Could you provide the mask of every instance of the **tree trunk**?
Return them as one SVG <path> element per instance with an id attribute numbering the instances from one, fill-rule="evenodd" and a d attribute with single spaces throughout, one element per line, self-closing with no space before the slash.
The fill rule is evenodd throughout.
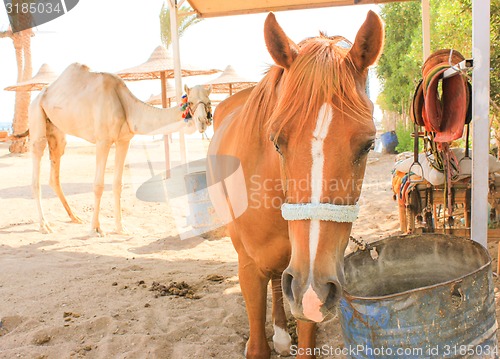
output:
<path id="1" fill-rule="evenodd" d="M 12 37 L 14 44 L 16 55 L 16 59 L 18 70 L 18 82 L 29 80 L 32 76 L 31 43 L 32 30 L 28 29 L 14 34 Z M 15 110 L 13 124 L 13 134 L 20 134 L 25 132 L 28 128 L 28 112 L 31 99 L 31 92 L 23 91 L 17 91 L 15 99 Z M 26 137 L 13 140 L 9 148 L 10 153 L 24 153 L 28 151 L 27 137 Z"/>
<path id="2" fill-rule="evenodd" d="M 494 137 L 496 148 L 496 156 L 499 161 L 500 159 L 500 125 L 497 118 L 496 109 L 494 109 L 491 118 L 491 122 L 490 127 L 494 129 Z"/>

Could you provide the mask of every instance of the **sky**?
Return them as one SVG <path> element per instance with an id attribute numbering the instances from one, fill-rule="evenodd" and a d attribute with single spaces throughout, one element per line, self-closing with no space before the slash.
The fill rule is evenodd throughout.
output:
<path id="1" fill-rule="evenodd" d="M 84 63 L 96 71 L 116 72 L 145 62 L 156 47 L 160 45 L 159 14 L 164 0 L 80 0 L 76 7 L 61 17 L 35 28 L 32 43 L 33 76 L 44 62 L 59 74 L 72 62 Z M 181 62 L 208 68 L 223 69 L 230 64 L 243 75 L 257 77 L 273 62 L 266 49 L 263 34 L 263 26 L 266 14 L 251 14 L 206 19 L 188 29 L 180 41 Z M 379 5 L 358 5 L 354 6 L 290 11 L 276 13 L 277 20 L 290 38 L 296 42 L 324 31 L 329 35 L 342 35 L 352 41 L 370 9 L 379 12 Z M 0 122 L 10 122 L 13 116 L 14 104 L 14 92 L 2 90 L 16 83 L 17 73 L 14 48 L 9 38 L 0 39 Z M 126 83 L 138 98 L 145 100 L 152 94 L 160 92 L 160 80 Z M 0 30 L 5 30 L 9 24 L 6 11 L 0 6 Z M 185 80 L 190 86 L 207 81 L 206 77 Z"/>

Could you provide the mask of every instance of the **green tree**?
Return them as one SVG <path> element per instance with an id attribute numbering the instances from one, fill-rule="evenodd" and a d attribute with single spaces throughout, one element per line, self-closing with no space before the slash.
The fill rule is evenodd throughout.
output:
<path id="1" fill-rule="evenodd" d="M 193 13 L 193 9 L 189 6 L 182 6 L 178 10 L 178 15 L 177 19 L 178 27 L 178 33 L 180 38 L 183 35 L 186 29 L 195 24 L 203 20 Z M 172 42 L 172 37 L 170 17 L 170 8 L 163 3 L 160 13 L 160 34 L 162 43 L 167 47 L 168 49 Z"/>
<path id="2" fill-rule="evenodd" d="M 490 31 L 491 49 L 490 53 L 491 59 L 491 67 L 492 69 L 490 79 L 490 95 L 494 104 L 493 109 L 496 118 L 500 121 L 500 45 L 500 0 L 492 0 L 490 9 L 491 13 Z"/>
<path id="3" fill-rule="evenodd" d="M 386 24 L 386 37 L 384 53 L 379 62 L 377 70 L 383 89 L 378 101 L 382 109 L 402 113 L 403 109 L 409 109 L 408 105 L 411 100 L 416 83 L 421 78 L 422 54 L 421 13 L 421 2 L 388 3 L 382 7 L 381 15 Z M 466 57 L 472 57 L 472 0 L 430 0 L 431 14 L 431 52 L 442 48 L 452 48 L 459 51 Z M 493 127 L 499 130 L 500 109 L 500 0 L 491 0 L 491 28 L 490 32 L 491 40 L 491 59 L 490 96 L 493 103 L 492 107 Z M 500 139 L 500 134 L 496 136 Z"/>
<path id="4" fill-rule="evenodd" d="M 408 108 L 411 99 L 416 85 L 418 83 L 422 53 L 420 6 L 420 2 L 402 2 L 400 3 L 391 3 L 383 7 L 381 11 L 381 15 L 385 22 L 386 28 L 385 27 L 386 34 L 384 51 L 378 63 L 377 72 L 382 84 L 383 90 L 378 102 L 382 109 L 401 113 L 402 108 Z"/>

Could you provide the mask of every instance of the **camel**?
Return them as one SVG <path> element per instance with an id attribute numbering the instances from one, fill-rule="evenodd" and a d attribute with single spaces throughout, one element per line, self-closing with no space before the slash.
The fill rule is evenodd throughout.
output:
<path id="1" fill-rule="evenodd" d="M 65 134 L 82 138 L 96 145 L 96 169 L 94 183 L 94 193 L 95 197 L 93 217 L 91 223 L 91 235 L 104 236 L 99 220 L 100 203 L 104 188 L 104 177 L 106 164 L 111 145 L 115 143 L 116 149 L 113 188 L 116 233 L 126 234 L 122 221 L 120 198 L 122 189 L 122 177 L 125 159 L 128 151 L 130 141 L 135 134 L 164 134 L 178 131 L 186 126 L 180 106 L 164 109 L 160 109 L 141 102 L 128 89 L 122 79 L 113 74 L 93 72 L 85 65 L 74 63 L 67 68 L 56 81 L 40 92 L 30 105 L 29 114 L 29 132 L 31 137 L 33 166 L 32 188 L 38 211 L 40 228 L 41 233 L 51 233 L 52 229 L 45 219 L 41 203 L 40 174 L 40 163 L 45 149 L 48 143 L 51 162 L 50 185 L 62 203 L 73 223 L 82 223 L 81 219 L 73 213 L 62 190 L 59 177 L 60 169 L 60 160 L 66 145 Z M 200 86 L 195 86 L 189 90 L 188 108 L 194 121 L 211 123 L 211 116 L 208 111 L 210 104 L 208 97 L 210 90 Z M 206 128 L 204 124 L 196 124 L 199 130 Z M 192 104 L 204 104 L 195 108 Z"/>

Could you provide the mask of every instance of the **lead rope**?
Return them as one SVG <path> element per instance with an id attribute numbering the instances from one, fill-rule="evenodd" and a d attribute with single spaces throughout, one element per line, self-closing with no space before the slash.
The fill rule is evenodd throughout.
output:
<path id="1" fill-rule="evenodd" d="M 354 250 L 354 252 L 358 251 L 359 250 L 363 251 L 368 250 L 370 251 L 370 256 L 371 256 L 373 260 L 377 260 L 379 256 L 377 249 L 375 246 L 373 246 L 367 242 L 362 240 L 359 240 L 353 237 L 354 236 L 349 236 L 349 240 L 351 240 L 356 246 Z"/>

